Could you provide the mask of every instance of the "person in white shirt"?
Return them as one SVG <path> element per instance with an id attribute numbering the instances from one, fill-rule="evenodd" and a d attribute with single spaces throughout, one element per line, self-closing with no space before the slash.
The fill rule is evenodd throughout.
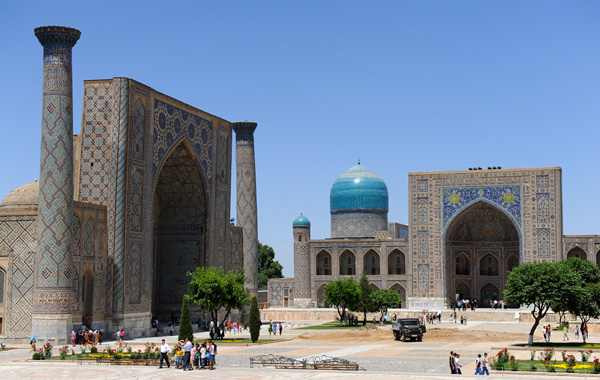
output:
<path id="1" fill-rule="evenodd" d="M 192 344 L 189 338 L 186 338 L 185 341 L 184 349 L 183 366 L 183 370 L 192 370 L 190 361 L 191 357 Z"/>
<path id="2" fill-rule="evenodd" d="M 162 368 L 163 364 L 163 360 L 165 360 L 167 365 L 167 368 L 170 368 L 170 364 L 168 356 L 169 351 L 169 347 L 167 343 L 166 344 L 165 339 L 162 339 L 162 343 L 160 349 L 160 355 L 161 353 L 159 369 L 160 368 Z"/>

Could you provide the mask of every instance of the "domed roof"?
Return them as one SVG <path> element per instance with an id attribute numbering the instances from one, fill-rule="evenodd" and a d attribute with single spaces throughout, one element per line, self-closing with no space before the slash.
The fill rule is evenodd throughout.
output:
<path id="1" fill-rule="evenodd" d="M 335 212 L 345 210 L 381 210 L 388 211 L 388 191 L 385 182 L 374 172 L 359 163 L 346 171 L 335 181 L 331 189 L 330 196 L 330 212 Z"/>
<path id="2" fill-rule="evenodd" d="M 301 215 L 294 219 L 293 224 L 293 226 L 310 226 L 310 222 L 308 218 L 301 214 Z"/>
<path id="3" fill-rule="evenodd" d="M 39 186 L 39 182 L 36 181 L 31 183 L 24 185 L 12 191 L 5 197 L 0 206 L 29 206 L 38 204 Z"/>

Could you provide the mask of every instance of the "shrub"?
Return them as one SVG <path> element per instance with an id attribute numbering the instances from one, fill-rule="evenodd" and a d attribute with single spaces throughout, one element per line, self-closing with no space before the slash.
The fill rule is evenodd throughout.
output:
<path id="1" fill-rule="evenodd" d="M 596 374 L 600 374 L 600 359 L 596 358 L 595 357 L 594 364 L 594 373 Z"/>
<path id="2" fill-rule="evenodd" d="M 510 356 L 510 360 L 509 358 L 511 369 L 513 371 L 518 371 L 518 360 L 516 360 L 514 356 Z"/>
<path id="3" fill-rule="evenodd" d="M 65 360 L 67 355 L 68 355 L 69 347 L 67 346 L 63 346 L 60 350 L 60 356 L 61 360 Z"/>
<path id="4" fill-rule="evenodd" d="M 540 353 L 541 360 L 544 361 L 548 360 L 549 361 L 553 359 L 554 355 L 554 350 L 552 347 L 551 349 L 547 349 L 541 352 Z"/>
<path id="5" fill-rule="evenodd" d="M 259 338 L 260 334 L 260 329 L 261 323 L 257 297 L 253 297 L 251 306 L 250 310 L 249 321 L 249 326 L 251 339 L 254 344 Z"/>
<path id="6" fill-rule="evenodd" d="M 566 361 L 567 367 L 566 372 L 573 373 L 574 371 L 573 369 L 576 364 L 576 360 L 574 356 L 573 355 L 569 355 L 564 359 L 562 360 Z"/>
<path id="7" fill-rule="evenodd" d="M 506 347 L 504 349 L 498 352 L 497 357 L 497 362 L 500 364 L 508 363 L 511 357 Z"/>
<path id="8" fill-rule="evenodd" d="M 48 342 L 42 347 L 43 351 L 43 355 L 45 359 L 51 359 L 53 346 Z"/>
<path id="9" fill-rule="evenodd" d="M 33 352 L 32 359 L 35 360 L 42 360 L 43 358 L 42 354 L 39 352 L 35 352 L 34 354 Z"/>
<path id="10" fill-rule="evenodd" d="M 179 334 L 178 339 L 181 340 L 188 338 L 193 342 L 193 328 L 190 317 L 189 308 L 189 303 L 187 297 L 184 296 L 181 312 L 181 317 L 179 329 Z"/>
<path id="11" fill-rule="evenodd" d="M 593 352 L 592 350 L 587 350 L 589 351 L 584 350 L 580 350 L 581 357 L 581 361 L 584 362 L 588 362 L 589 358 Z"/>
<path id="12" fill-rule="evenodd" d="M 563 361 L 567 360 L 567 351 L 562 351 L 561 353 L 562 359 Z"/>
<path id="13" fill-rule="evenodd" d="M 90 351 L 92 354 L 96 354 L 98 350 L 96 346 L 92 346 L 90 349 Z"/>

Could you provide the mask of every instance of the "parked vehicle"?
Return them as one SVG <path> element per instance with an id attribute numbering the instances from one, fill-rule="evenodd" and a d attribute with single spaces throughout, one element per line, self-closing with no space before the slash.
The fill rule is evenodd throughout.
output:
<path id="1" fill-rule="evenodd" d="M 392 328 L 395 340 L 404 340 L 402 341 L 413 340 L 422 341 L 423 334 L 427 333 L 426 332 L 426 326 L 420 322 L 418 318 L 404 318 L 392 322 Z"/>

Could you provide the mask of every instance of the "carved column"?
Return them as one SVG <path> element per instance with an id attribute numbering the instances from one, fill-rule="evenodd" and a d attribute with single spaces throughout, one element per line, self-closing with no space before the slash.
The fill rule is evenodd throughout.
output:
<path id="1" fill-rule="evenodd" d="M 44 339 L 56 339 L 56 343 L 66 342 L 72 328 L 73 292 L 73 282 L 75 275 L 72 263 L 72 241 L 71 226 L 73 214 L 73 115 L 72 92 L 72 48 L 80 37 L 80 31 L 72 28 L 53 26 L 45 26 L 34 29 L 36 36 L 44 48 L 43 55 L 43 70 L 44 74 L 40 169 L 40 183 L 37 231 L 38 245 L 36 256 L 36 266 L 32 326 L 32 333 Z"/>
<path id="2" fill-rule="evenodd" d="M 233 123 L 233 128 L 236 134 L 236 171 L 237 185 L 236 189 L 237 205 L 237 224 L 243 228 L 243 248 L 244 268 L 246 279 L 246 288 L 251 294 L 257 294 L 258 282 L 258 239 L 257 216 L 256 180 L 255 165 L 254 138 L 254 132 L 257 126 L 255 122 L 242 121 Z"/>

